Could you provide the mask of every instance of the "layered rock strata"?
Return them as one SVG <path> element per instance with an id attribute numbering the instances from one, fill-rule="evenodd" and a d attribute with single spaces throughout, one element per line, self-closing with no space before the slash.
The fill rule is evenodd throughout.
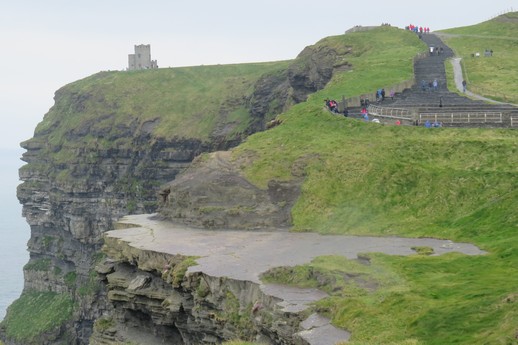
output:
<path id="1" fill-rule="evenodd" d="M 66 86 L 56 92 L 55 104 L 38 127 L 33 138 L 23 143 L 25 165 L 20 171 L 21 184 L 18 190 L 18 197 L 23 206 L 23 213 L 31 228 L 31 237 L 28 244 L 31 259 L 24 269 L 25 279 L 24 292 L 50 292 L 69 295 L 74 302 L 73 315 L 67 323 L 51 329 L 31 341 L 36 344 L 45 339 L 50 344 L 64 342 L 71 344 L 88 344 L 95 320 L 111 307 L 104 293 L 104 288 L 93 268 L 101 259 L 102 234 L 113 227 L 116 220 L 127 214 L 154 212 L 157 208 L 156 195 L 159 187 L 171 181 L 201 153 L 227 149 L 239 144 L 244 137 L 266 127 L 266 122 L 293 104 L 304 101 L 309 94 L 324 87 L 336 70 L 344 67 L 344 54 L 322 48 L 307 48 L 286 70 L 259 78 L 246 97 L 222 100 L 220 108 L 215 110 L 216 124 L 206 140 L 190 138 L 154 136 L 154 130 L 160 127 L 162 113 L 147 121 L 139 120 L 139 113 L 144 111 L 142 103 L 126 107 L 123 100 L 132 101 L 127 90 L 116 90 L 117 72 L 103 72 L 93 76 L 86 82 Z M 289 209 L 298 192 L 297 185 L 273 183 L 267 192 L 255 190 L 250 195 L 255 195 L 267 205 L 263 210 L 246 207 L 238 209 L 237 215 L 254 216 L 249 228 L 269 226 L 286 226 L 290 225 Z M 237 226 L 237 218 L 232 216 L 237 211 L 231 207 L 225 210 L 221 209 L 220 216 L 212 223 L 200 216 L 204 209 L 193 208 L 185 219 L 195 225 L 208 227 Z M 236 134 L 237 123 L 229 122 L 229 115 L 237 109 L 246 109 L 248 113 L 247 126 Z M 242 183 L 236 193 L 244 192 L 249 187 Z M 270 223 L 259 222 L 265 216 L 275 220 Z M 128 116 L 127 121 L 120 122 L 120 116 Z M 0 338 L 7 338 L 0 329 Z M 112 98 L 119 93 L 122 99 Z M 221 195 L 229 194 L 221 188 Z M 209 204 L 204 210 L 212 210 Z"/>

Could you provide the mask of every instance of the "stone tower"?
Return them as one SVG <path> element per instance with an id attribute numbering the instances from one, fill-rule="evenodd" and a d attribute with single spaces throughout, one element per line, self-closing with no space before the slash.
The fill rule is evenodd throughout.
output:
<path id="1" fill-rule="evenodd" d="M 135 45 L 134 48 L 135 54 L 128 54 L 128 70 L 152 69 L 158 68 L 157 60 L 151 60 L 150 45 L 145 45 Z"/>

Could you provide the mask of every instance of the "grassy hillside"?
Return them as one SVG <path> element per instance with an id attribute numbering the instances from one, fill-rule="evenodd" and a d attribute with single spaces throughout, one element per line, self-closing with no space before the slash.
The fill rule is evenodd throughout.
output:
<path id="1" fill-rule="evenodd" d="M 444 38 L 445 42 L 462 58 L 469 90 L 488 97 L 507 102 L 518 104 L 518 86 L 515 73 L 518 68 L 518 38 L 516 34 L 518 30 L 518 12 L 511 12 L 486 22 L 476 25 L 445 30 L 440 32 L 450 35 Z M 489 58 L 483 57 L 486 49 L 494 51 L 493 56 Z M 477 52 L 481 54 L 481 58 L 474 58 L 470 55 Z"/>
<path id="2" fill-rule="evenodd" d="M 123 137 L 125 128 L 131 125 L 139 127 L 146 121 L 159 120 L 159 125 L 152 131 L 155 137 L 176 137 L 206 140 L 217 125 L 233 124 L 234 128 L 229 137 L 237 134 L 247 127 L 250 117 L 244 106 L 243 99 L 253 91 L 253 84 L 263 75 L 285 69 L 289 65 L 288 61 L 280 62 L 189 67 L 123 72 L 102 72 L 65 86 L 56 93 L 56 104 L 50 110 L 36 129 L 36 135 L 50 131 L 49 141 L 54 144 L 59 144 L 70 139 L 70 133 L 86 133 L 84 142 L 92 142 L 92 138 L 106 138 L 105 145 L 112 145 L 115 138 Z M 220 114 L 223 109 L 231 109 L 230 114 L 222 118 Z"/>
<path id="3" fill-rule="evenodd" d="M 336 325 L 352 331 L 351 344 L 517 344 L 518 320 L 518 228 L 518 132 L 514 130 L 472 129 L 432 129 L 397 126 L 384 126 L 331 115 L 322 108 L 322 99 L 328 95 L 335 97 L 345 90 L 353 94 L 363 92 L 355 88 L 360 85 L 366 89 L 384 81 L 387 66 L 383 57 L 392 55 L 375 47 L 363 55 L 365 64 L 354 64 L 353 72 L 345 73 L 334 79 L 326 89 L 313 95 L 306 103 L 295 106 L 282 116 L 283 124 L 269 131 L 254 135 L 234 151 L 235 158 L 246 157 L 251 164 L 243 168 L 246 175 L 258 186 L 265 187 L 270 179 L 291 179 L 293 171 L 303 169 L 306 175 L 301 196 L 292 213 L 295 231 L 315 231 L 325 234 L 347 234 L 393 236 L 434 237 L 474 243 L 487 251 L 487 255 L 476 257 L 453 254 L 438 257 L 424 255 L 426 248 L 419 248 L 414 257 L 394 257 L 377 254 L 368 254 L 371 264 L 366 266 L 341 258 L 319 258 L 309 265 L 298 267 L 299 273 L 279 274 L 272 280 L 327 289 L 332 296 L 317 306 L 320 311 L 328 314 Z M 358 274 L 368 285 L 346 279 L 347 273 Z M 517 80 L 518 69 L 511 69 L 512 63 L 507 69 L 507 78 Z M 322 287 L 315 275 L 329 277 L 328 284 Z M 331 40 L 354 39 L 346 36 Z M 362 34 L 378 35 L 379 31 Z"/>
<path id="4" fill-rule="evenodd" d="M 420 52 L 425 52 L 427 47 L 417 36 L 406 31 L 390 27 L 381 27 L 372 30 L 325 38 L 317 43 L 314 47 L 328 46 L 338 50 L 350 50 L 352 54 L 347 56 L 347 61 L 352 65 L 351 69 L 345 72 L 336 74 L 325 89 L 313 95 L 308 101 L 308 103 L 322 105 L 324 97 L 339 100 L 343 95 L 347 98 L 370 92 L 374 92 L 381 87 L 387 87 L 413 78 L 413 58 Z"/>

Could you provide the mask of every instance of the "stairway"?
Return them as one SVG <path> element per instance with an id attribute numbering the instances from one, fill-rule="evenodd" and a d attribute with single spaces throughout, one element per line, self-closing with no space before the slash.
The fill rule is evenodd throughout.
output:
<path id="1" fill-rule="evenodd" d="M 491 104 L 478 100 L 473 100 L 455 93 L 448 91 L 444 64 L 446 60 L 454 56 L 453 51 L 447 46 L 442 41 L 439 37 L 433 34 L 422 34 L 422 40 L 430 47 L 439 48 L 440 54 L 434 53 L 416 61 L 414 65 L 415 85 L 396 95 L 393 100 L 387 99 L 378 105 L 383 107 L 394 108 L 406 108 L 413 109 L 417 115 L 426 113 L 447 114 L 451 117 L 451 114 L 484 113 L 502 113 L 502 123 L 493 122 L 489 123 L 477 123 L 476 127 L 510 127 L 510 116 L 514 116 L 518 119 L 518 108 L 511 105 L 503 104 Z M 461 121 L 454 124 L 445 124 L 449 126 L 473 126 L 473 123 L 464 123 Z M 435 90 L 428 85 L 437 79 L 438 88 Z M 421 84 L 425 85 L 424 89 Z"/>

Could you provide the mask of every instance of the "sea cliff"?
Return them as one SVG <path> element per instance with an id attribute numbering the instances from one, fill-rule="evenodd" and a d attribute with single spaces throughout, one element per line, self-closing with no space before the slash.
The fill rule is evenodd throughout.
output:
<path id="1" fill-rule="evenodd" d="M 187 168 L 193 159 L 203 153 L 227 149 L 238 144 L 249 135 L 265 129 L 267 124 L 275 115 L 304 100 L 311 93 L 325 86 L 332 76 L 334 60 L 324 52 L 313 52 L 309 48 L 296 60 L 273 63 L 199 67 L 126 72 L 103 72 L 65 86 L 55 93 L 55 103 L 35 130 L 34 137 L 20 144 L 26 151 L 22 158 L 27 164 L 20 169 L 21 184 L 18 189 L 18 197 L 23 206 L 23 214 L 32 229 L 28 245 L 30 260 L 24 268 L 25 283 L 23 295 L 11 307 L 1 329 L 1 337 L 8 344 L 88 344 L 95 323 L 108 310 L 115 297 L 106 295 L 105 286 L 95 267 L 105 259 L 101 249 L 104 232 L 113 229 L 117 220 L 127 214 L 155 212 L 159 206 L 160 187 L 174 180 L 176 175 Z M 53 303 L 57 306 L 48 315 L 38 311 Z M 285 214 L 282 222 L 285 226 L 289 220 Z M 326 56 L 324 62 L 316 55 Z"/>

